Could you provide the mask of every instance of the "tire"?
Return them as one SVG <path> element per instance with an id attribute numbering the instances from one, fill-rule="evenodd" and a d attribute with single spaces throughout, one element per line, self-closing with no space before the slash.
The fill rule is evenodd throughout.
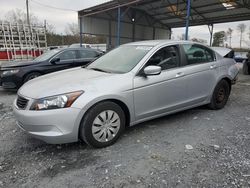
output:
<path id="1" fill-rule="evenodd" d="M 223 108 L 226 104 L 228 100 L 230 93 L 230 87 L 229 83 L 225 80 L 221 80 L 216 86 L 213 93 L 211 101 L 209 105 L 210 108 L 214 110 L 218 110 Z"/>
<path id="2" fill-rule="evenodd" d="M 250 73 L 250 64 L 249 60 L 247 64 L 248 68 L 248 76 Z"/>
<path id="3" fill-rule="evenodd" d="M 121 107 L 115 103 L 108 101 L 103 102 L 99 103 L 91 108 L 86 114 L 81 123 L 79 131 L 80 138 L 84 141 L 89 145 L 93 147 L 100 148 L 109 146 L 116 142 L 124 130 L 125 128 L 125 115 Z"/>
<path id="4" fill-rule="evenodd" d="M 28 82 L 28 81 L 40 76 L 41 76 L 41 73 L 37 72 L 31 72 L 33 73 L 29 73 L 26 77 L 25 76 L 24 83 Z"/>
<path id="5" fill-rule="evenodd" d="M 244 75 L 249 75 L 250 73 L 250 67 L 248 62 L 246 60 L 245 62 L 244 60 L 243 65 L 242 71 Z"/>

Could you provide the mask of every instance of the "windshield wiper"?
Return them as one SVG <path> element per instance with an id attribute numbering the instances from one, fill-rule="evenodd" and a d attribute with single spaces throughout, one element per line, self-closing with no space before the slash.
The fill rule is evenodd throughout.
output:
<path id="1" fill-rule="evenodd" d="M 108 71 L 97 68 L 89 68 L 92 70 L 99 71 L 100 72 L 111 73 L 109 72 Z"/>

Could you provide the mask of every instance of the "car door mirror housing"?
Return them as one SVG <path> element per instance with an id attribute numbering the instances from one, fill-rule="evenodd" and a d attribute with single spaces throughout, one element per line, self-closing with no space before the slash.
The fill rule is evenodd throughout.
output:
<path id="1" fill-rule="evenodd" d="M 144 74 L 147 76 L 155 75 L 159 75 L 161 72 L 161 67 L 159 66 L 148 66 L 144 68 Z"/>
<path id="2" fill-rule="evenodd" d="M 60 58 L 58 57 L 56 57 L 52 59 L 51 62 L 53 64 L 57 64 L 55 63 L 60 62 Z"/>

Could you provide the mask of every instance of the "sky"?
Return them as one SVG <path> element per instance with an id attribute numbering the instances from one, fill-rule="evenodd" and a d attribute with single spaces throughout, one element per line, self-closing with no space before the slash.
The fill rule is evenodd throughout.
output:
<path id="1" fill-rule="evenodd" d="M 56 33 L 62 34 L 65 33 L 65 28 L 68 23 L 77 23 L 77 11 L 105 2 L 110 0 L 29 0 L 30 12 L 41 20 L 46 20 L 50 24 L 54 25 Z M 233 29 L 232 42 L 232 47 L 239 47 L 239 43 L 240 37 L 238 32 L 236 28 L 239 23 L 243 23 L 247 25 L 246 31 L 243 37 L 247 44 L 243 43 L 243 47 L 250 47 L 250 41 L 248 33 L 250 32 L 250 17 L 249 21 L 239 22 L 234 22 L 222 24 L 218 24 L 214 25 L 214 32 L 221 31 L 226 31 L 229 27 Z M 26 0 L 0 0 L 0 20 L 4 20 L 5 16 L 8 11 L 13 10 L 17 8 L 26 11 L 26 6 L 25 4 Z M 203 26 L 190 27 L 189 34 L 190 39 L 194 37 L 209 41 L 210 37 L 207 25 Z M 172 30 L 174 39 L 178 39 L 185 32 L 185 28 L 177 28 Z M 66 10 L 61 10 L 43 6 L 41 4 L 59 8 L 62 9 L 68 9 Z"/>

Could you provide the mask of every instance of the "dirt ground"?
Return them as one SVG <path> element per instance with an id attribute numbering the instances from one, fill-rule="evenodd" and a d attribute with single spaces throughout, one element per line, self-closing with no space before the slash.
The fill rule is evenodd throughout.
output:
<path id="1" fill-rule="evenodd" d="M 233 86 L 230 99 L 224 109 L 217 111 L 210 110 L 205 107 L 200 107 L 144 123 L 127 129 L 122 137 L 112 146 L 102 149 L 93 149 L 83 143 L 77 143 L 62 145 L 49 145 L 33 138 L 23 132 L 16 126 L 11 107 L 16 92 L 0 90 L 0 187 L 81 187 L 103 187 L 108 188 L 119 187 L 178 187 L 182 188 L 193 187 L 226 187 L 250 187 L 250 76 L 241 75 L 238 83 Z"/>

